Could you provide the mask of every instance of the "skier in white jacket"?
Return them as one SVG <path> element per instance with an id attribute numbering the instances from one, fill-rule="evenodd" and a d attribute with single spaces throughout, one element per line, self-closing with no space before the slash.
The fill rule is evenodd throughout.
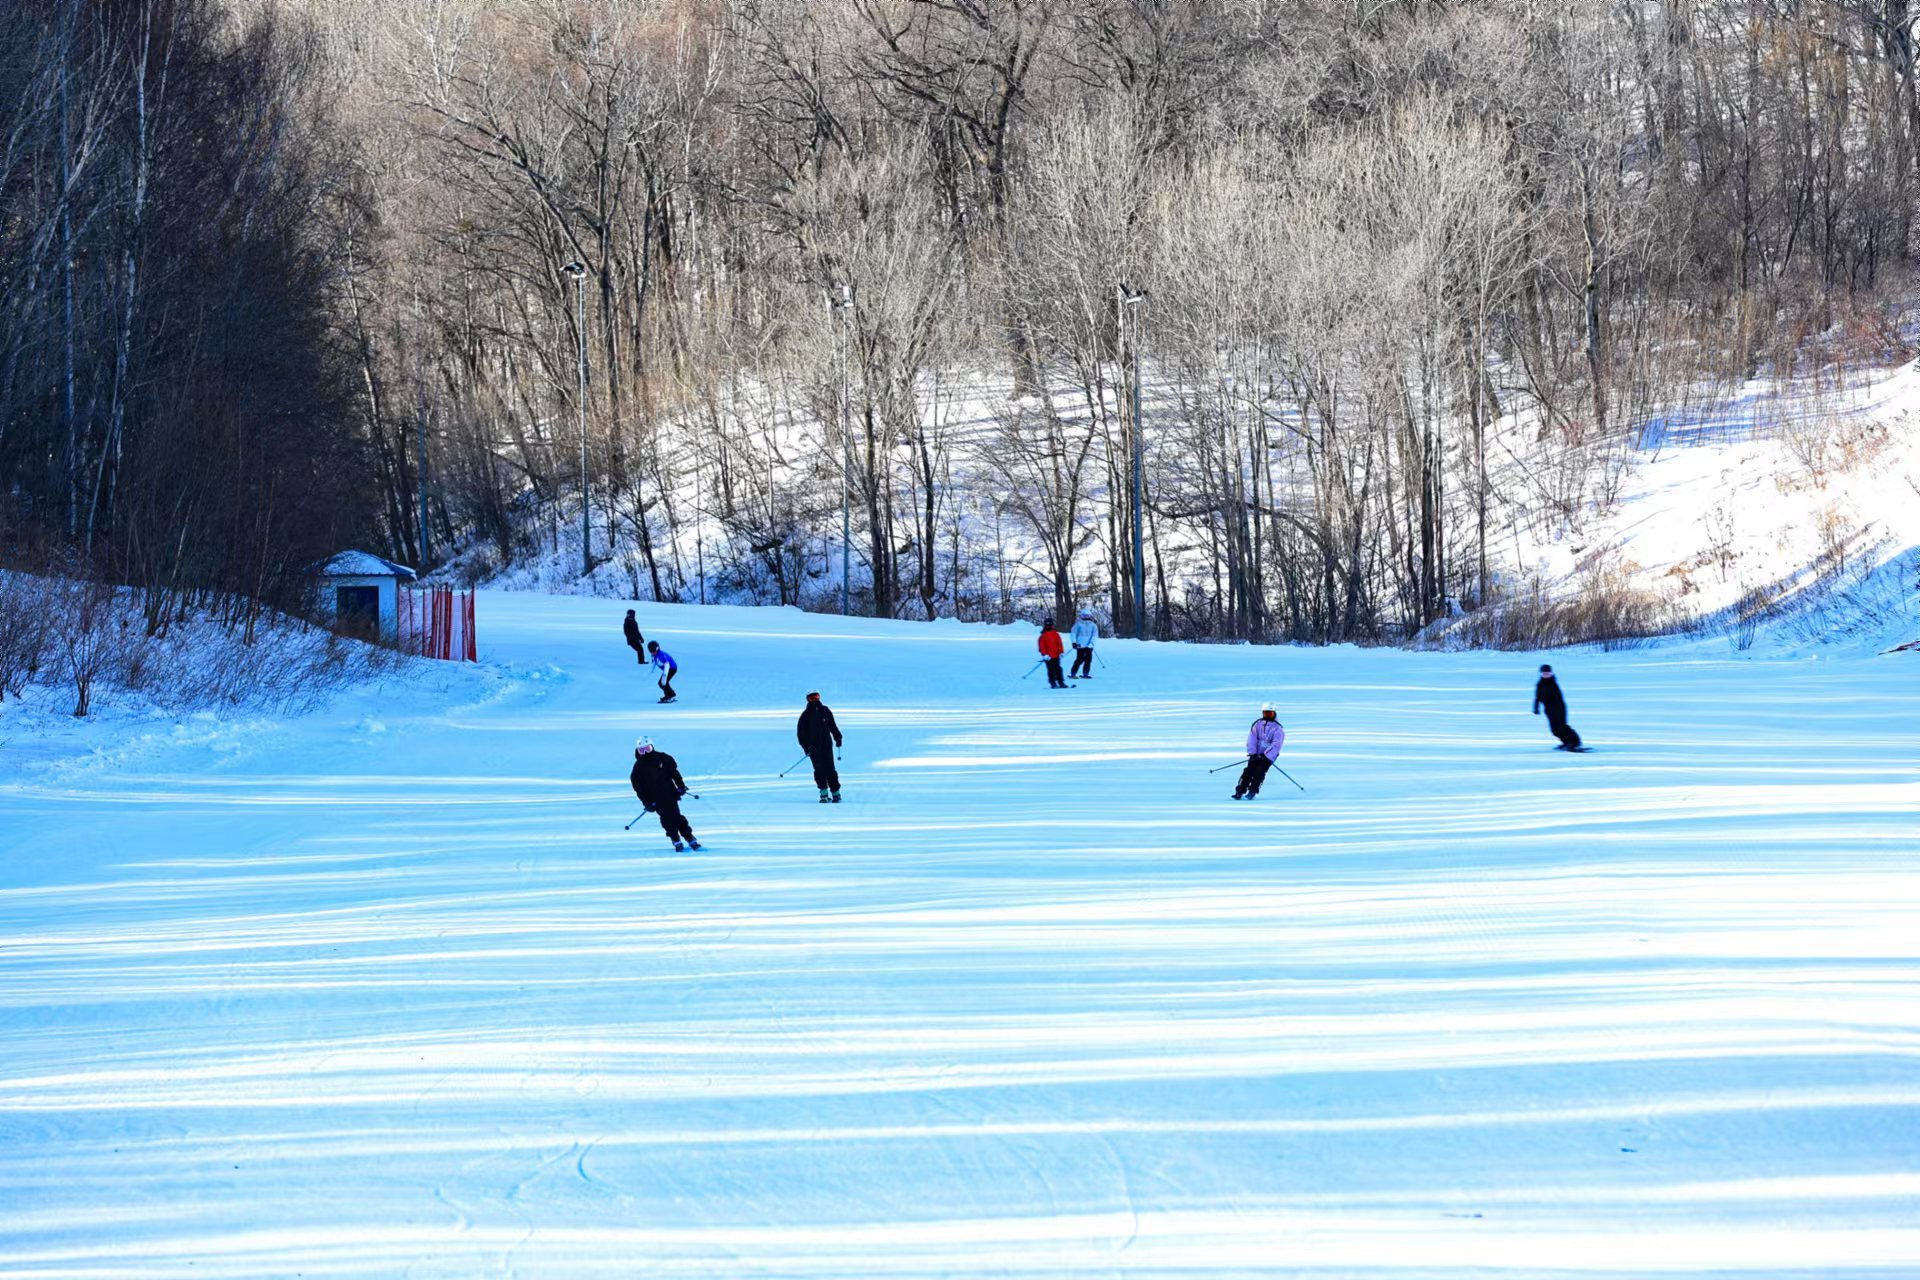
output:
<path id="1" fill-rule="evenodd" d="M 1090 610 L 1081 608 L 1069 637 L 1075 653 L 1070 675 L 1074 678 L 1091 678 L 1094 659 L 1094 646 L 1099 636 L 1098 628 Z"/>

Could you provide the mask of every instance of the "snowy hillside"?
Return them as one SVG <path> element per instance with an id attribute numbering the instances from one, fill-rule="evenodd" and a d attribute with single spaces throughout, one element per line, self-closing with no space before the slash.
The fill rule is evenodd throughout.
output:
<path id="1" fill-rule="evenodd" d="M 1370 1276 L 1884 1277 L 1920 1273 L 1913 1132 L 1920 1117 L 1920 894 L 1911 871 L 1920 795 L 1911 655 L 1814 663 L 1750 660 L 1704 646 L 1553 655 L 1592 755 L 1559 754 L 1529 709 L 1533 656 L 1109 644 L 1094 681 L 1060 693 L 1031 677 L 1032 629 L 840 620 L 790 611 L 642 607 L 642 626 L 681 660 L 680 703 L 658 707 L 606 601 L 490 592 L 481 598 L 482 657 L 520 673 L 477 703 L 477 685 L 398 684 L 222 746 L 190 738 L 55 768 L 0 751 L 0 1274 L 11 1276 Z M 679 757 L 703 853 L 675 856 L 625 786 L 638 733 Z M 781 779 L 804 691 L 822 689 L 846 732 L 847 804 L 821 807 L 804 777 Z M 1264 697 L 1281 704 L 1286 768 L 1251 806 L 1226 799 L 1248 721 Z"/>
<path id="2" fill-rule="evenodd" d="M 1760 381 L 1652 424 L 1623 472 L 1618 493 L 1568 526 L 1538 521 L 1526 512 L 1512 517 L 1507 563 L 1568 593 L 1593 576 L 1609 574 L 1669 606 L 1673 617 L 1739 632 L 1741 619 L 1757 619 L 1773 642 L 1862 640 L 1869 649 L 1920 638 L 1913 573 L 1904 563 L 1920 545 L 1920 362 L 1894 368 L 1854 370 L 1845 389 Z M 1885 583 L 1867 581 L 1890 563 L 1894 569 Z"/>

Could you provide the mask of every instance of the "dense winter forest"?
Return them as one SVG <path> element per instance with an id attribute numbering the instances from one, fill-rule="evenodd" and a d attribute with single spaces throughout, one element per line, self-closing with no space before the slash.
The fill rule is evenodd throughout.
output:
<path id="1" fill-rule="evenodd" d="M 472 577 L 544 562 L 638 599 L 733 599 L 838 608 L 845 492 L 856 612 L 977 618 L 1091 603 L 1123 630 L 1221 639 L 1396 640 L 1451 610 L 1499 603 L 1501 531 L 1550 528 L 1605 497 L 1646 426 L 1750 377 L 1826 377 L 1899 350 L 1898 304 L 1911 293 L 1920 109 L 1911 0 L 632 0 L 17 0 L 0 11 L 0 539 L 13 563 L 60 561 L 141 590 L 153 626 L 196 597 L 293 603 L 307 565 L 347 544 Z"/>

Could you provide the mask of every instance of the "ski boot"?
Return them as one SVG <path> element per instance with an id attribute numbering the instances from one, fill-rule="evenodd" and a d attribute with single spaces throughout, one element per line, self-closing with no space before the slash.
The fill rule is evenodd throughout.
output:
<path id="1" fill-rule="evenodd" d="M 841 802 L 841 794 L 837 789 L 831 792 L 831 802 L 837 804 Z"/>
<path id="2" fill-rule="evenodd" d="M 818 792 L 819 802 L 823 804 L 829 803 L 830 795 L 828 789 L 823 787 Z"/>
<path id="3" fill-rule="evenodd" d="M 702 845 L 695 839 L 689 838 L 687 842 L 687 847 L 693 851 L 701 851 Z"/>
<path id="4" fill-rule="evenodd" d="M 672 844 L 673 851 L 677 853 L 684 852 L 686 847 L 681 841 L 676 839 Z"/>

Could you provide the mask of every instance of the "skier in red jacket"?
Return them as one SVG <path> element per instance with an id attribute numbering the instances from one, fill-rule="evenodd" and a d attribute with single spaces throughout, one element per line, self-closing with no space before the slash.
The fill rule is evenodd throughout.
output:
<path id="1" fill-rule="evenodd" d="M 1050 688 L 1064 689 L 1069 687 L 1061 667 L 1061 660 L 1064 650 L 1063 641 L 1051 617 L 1044 621 L 1038 641 L 1039 652 L 1045 660 Z"/>

